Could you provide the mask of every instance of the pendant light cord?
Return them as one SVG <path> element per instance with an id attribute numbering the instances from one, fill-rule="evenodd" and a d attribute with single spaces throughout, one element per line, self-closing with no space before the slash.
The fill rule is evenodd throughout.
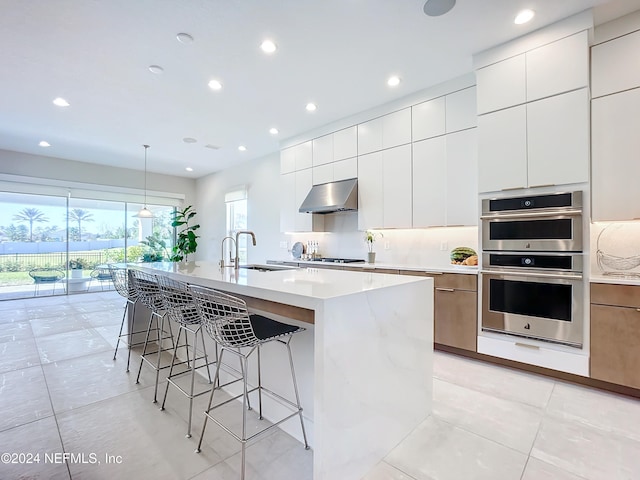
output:
<path id="1" fill-rule="evenodd" d="M 147 150 L 149 147 L 149 145 L 143 145 L 143 146 L 145 150 L 145 154 L 144 159 L 145 159 L 144 168 L 144 207 L 146 210 L 147 206 L 147 202 L 146 204 L 147 198 Z"/>

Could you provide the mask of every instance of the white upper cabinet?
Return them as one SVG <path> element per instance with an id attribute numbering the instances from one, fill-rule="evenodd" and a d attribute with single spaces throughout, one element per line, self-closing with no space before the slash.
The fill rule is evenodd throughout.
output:
<path id="1" fill-rule="evenodd" d="M 447 196 L 447 144 L 446 137 L 443 135 L 413 143 L 413 174 L 412 178 L 413 184 L 413 227 L 421 227 L 442 226 L 446 224 L 446 208 L 444 200 Z M 474 184 L 474 196 L 477 195 L 477 188 Z"/>
<path id="2" fill-rule="evenodd" d="M 528 187 L 586 182 L 589 180 L 589 101 L 587 88 L 565 93 L 527 104 L 527 140 L 528 162 Z"/>
<path id="3" fill-rule="evenodd" d="M 591 75 L 592 87 L 592 97 L 597 97 L 638 87 L 640 86 L 640 43 L 640 30 L 592 47 L 591 51 L 592 69 Z"/>
<path id="4" fill-rule="evenodd" d="M 477 125 L 476 105 L 477 101 L 476 96 L 476 87 L 474 86 L 445 96 L 446 106 L 446 132 L 450 133 L 474 127 Z"/>
<path id="5" fill-rule="evenodd" d="M 332 165 L 333 167 L 333 181 L 339 181 L 348 179 L 357 178 L 358 174 L 357 157 L 354 157 L 343 160 L 334 162 Z"/>
<path id="6" fill-rule="evenodd" d="M 417 141 L 437 136 L 442 135 L 446 132 L 445 97 L 440 97 L 415 105 L 411 107 L 412 113 L 412 141 Z M 475 102 L 472 106 L 475 115 Z"/>
<path id="7" fill-rule="evenodd" d="M 383 202 L 383 156 L 381 151 L 358 156 L 358 229 L 363 230 L 371 228 L 380 228 L 384 226 L 383 211 L 384 207 Z"/>
<path id="8" fill-rule="evenodd" d="M 313 166 L 323 165 L 333 161 L 334 139 L 333 135 L 329 134 L 312 140 L 312 162 Z"/>
<path id="9" fill-rule="evenodd" d="M 573 35 L 532 50 L 526 52 L 526 92 L 527 102 L 588 86 L 589 76 L 589 51 L 587 31 L 583 31 Z"/>
<path id="10" fill-rule="evenodd" d="M 383 149 L 390 148 L 401 145 L 407 144 L 411 142 L 411 108 L 405 108 L 405 109 L 386 115 L 382 117 L 383 125 L 382 129 L 383 141 Z"/>
<path id="11" fill-rule="evenodd" d="M 295 147 L 291 147 L 282 150 L 280 154 L 280 173 L 283 174 L 290 173 L 295 171 Z"/>
<path id="12" fill-rule="evenodd" d="M 295 218 L 296 214 L 295 205 L 296 200 L 295 179 L 295 172 L 280 175 L 280 232 L 293 232 L 295 229 Z"/>
<path id="13" fill-rule="evenodd" d="M 387 149 L 382 152 L 383 158 L 383 228 L 412 228 L 412 191 L 411 168 L 411 145 L 403 145 L 393 148 Z"/>
<path id="14" fill-rule="evenodd" d="M 358 155 L 362 155 L 381 150 L 383 147 L 382 136 L 383 122 L 381 117 L 380 117 L 358 125 L 357 128 L 358 148 Z"/>
<path id="15" fill-rule="evenodd" d="M 295 171 L 299 170 L 311 168 L 313 160 L 312 153 L 312 141 L 308 141 L 301 144 L 294 146 L 295 158 Z"/>
<path id="16" fill-rule="evenodd" d="M 313 185 L 317 185 L 327 183 L 333 181 L 333 175 L 334 169 L 332 163 L 322 165 L 314 166 L 312 169 L 312 175 Z"/>
<path id="17" fill-rule="evenodd" d="M 336 161 L 354 157 L 356 157 L 358 153 L 358 142 L 357 127 L 353 126 L 333 133 L 333 160 Z"/>
<path id="18" fill-rule="evenodd" d="M 477 113 L 481 114 L 498 110 L 526 102 L 526 86 L 525 55 L 522 54 L 476 70 L 477 90 Z"/>
<path id="19" fill-rule="evenodd" d="M 640 121 L 640 88 L 595 99 L 592 103 L 592 221 L 610 221 L 640 219 L 640 190 L 639 186 L 640 174 L 640 136 L 638 132 Z"/>
<path id="20" fill-rule="evenodd" d="M 479 216 L 478 207 L 478 194 L 477 129 L 473 128 L 446 135 L 447 166 L 446 187 L 446 225 L 477 225 Z"/>
<path id="21" fill-rule="evenodd" d="M 526 117 L 526 105 L 521 105 L 478 117 L 478 183 L 480 192 L 488 192 L 506 189 L 523 188 L 527 187 L 527 140 Z"/>

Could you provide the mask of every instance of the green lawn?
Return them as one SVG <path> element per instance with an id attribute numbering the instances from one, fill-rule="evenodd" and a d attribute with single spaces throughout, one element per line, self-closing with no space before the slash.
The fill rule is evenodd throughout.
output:
<path id="1" fill-rule="evenodd" d="M 18 285 L 27 285 L 33 283 L 33 279 L 29 276 L 28 272 L 0 272 L 0 287 Z"/>

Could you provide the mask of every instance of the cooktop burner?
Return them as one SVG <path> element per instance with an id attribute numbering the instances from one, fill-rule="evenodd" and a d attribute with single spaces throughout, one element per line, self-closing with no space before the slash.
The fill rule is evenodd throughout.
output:
<path id="1" fill-rule="evenodd" d="M 326 262 L 331 263 L 364 263 L 364 259 L 356 259 L 334 258 L 317 258 L 312 261 Z"/>

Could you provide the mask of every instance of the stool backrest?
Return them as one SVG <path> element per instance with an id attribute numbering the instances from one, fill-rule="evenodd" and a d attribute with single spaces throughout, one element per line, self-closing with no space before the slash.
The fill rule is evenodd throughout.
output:
<path id="1" fill-rule="evenodd" d="M 137 292 L 138 298 L 142 303 L 153 311 L 160 310 L 162 307 L 162 297 L 156 276 L 136 269 L 130 269 L 130 275 L 129 279 Z"/>
<path id="2" fill-rule="evenodd" d="M 205 331 L 220 345 L 230 347 L 245 347 L 259 344 L 259 339 L 255 336 L 245 301 L 234 296 L 205 287 L 189 285 L 189 289 L 193 296 L 197 308 L 203 319 Z"/>
<path id="3" fill-rule="evenodd" d="M 165 311 L 172 320 L 183 325 L 192 325 L 201 323 L 201 317 L 198 311 L 193 297 L 186 283 L 175 280 L 160 274 L 157 278 Z"/>
<path id="4" fill-rule="evenodd" d="M 116 291 L 123 297 L 129 301 L 135 301 L 138 295 L 138 293 L 133 284 L 129 279 L 130 274 L 128 269 L 111 266 L 108 267 Z"/>

